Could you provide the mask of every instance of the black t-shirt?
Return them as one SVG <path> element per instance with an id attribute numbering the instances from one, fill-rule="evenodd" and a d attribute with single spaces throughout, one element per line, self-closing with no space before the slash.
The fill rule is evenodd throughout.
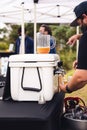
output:
<path id="1" fill-rule="evenodd" d="M 78 67 L 76 68 L 81 69 L 86 69 L 87 71 L 87 30 L 82 36 L 80 40 L 79 45 L 78 58 Z"/>

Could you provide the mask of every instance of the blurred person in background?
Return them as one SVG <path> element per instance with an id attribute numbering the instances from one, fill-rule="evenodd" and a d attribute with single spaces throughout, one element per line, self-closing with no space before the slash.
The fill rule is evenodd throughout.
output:
<path id="1" fill-rule="evenodd" d="M 24 31 L 25 33 L 25 37 L 24 35 L 25 39 L 25 51 L 26 55 L 28 53 L 34 53 L 34 42 L 32 38 L 27 35 L 26 34 L 26 27 Z M 19 54 L 20 53 L 20 49 L 21 37 L 21 26 L 18 30 L 18 37 L 15 44 L 15 54 Z"/>
<path id="2" fill-rule="evenodd" d="M 46 35 L 50 35 L 51 36 L 50 41 L 50 52 L 48 53 L 52 53 L 50 54 L 55 53 L 56 53 L 56 41 L 54 37 L 52 36 L 52 32 L 49 26 L 45 24 L 42 24 L 39 29 L 39 32 L 42 34 Z"/>

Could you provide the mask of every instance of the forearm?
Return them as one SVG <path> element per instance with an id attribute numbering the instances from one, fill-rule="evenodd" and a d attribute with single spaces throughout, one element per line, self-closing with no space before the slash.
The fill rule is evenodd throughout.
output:
<path id="1" fill-rule="evenodd" d="M 73 76 L 70 82 L 67 83 L 69 84 L 67 84 L 69 88 L 72 92 L 77 90 L 80 89 L 85 86 L 86 83 L 87 85 L 87 80 L 83 80 L 83 78 L 81 77 L 76 76 L 78 77 L 74 76 Z"/>
<path id="2" fill-rule="evenodd" d="M 81 38 L 82 34 L 76 34 L 72 36 L 68 39 L 68 40 L 67 44 L 72 45 L 74 45 L 78 39 L 79 40 Z"/>
<path id="3" fill-rule="evenodd" d="M 77 39 L 79 40 L 83 34 L 77 34 Z"/>
<path id="4" fill-rule="evenodd" d="M 76 70 L 70 81 L 67 83 L 67 85 L 70 91 L 75 91 L 82 88 L 82 86 L 83 88 L 86 83 L 87 85 L 87 70 Z M 65 92 L 67 92 L 66 87 L 66 85 L 64 85 L 60 84 L 60 89 Z"/>

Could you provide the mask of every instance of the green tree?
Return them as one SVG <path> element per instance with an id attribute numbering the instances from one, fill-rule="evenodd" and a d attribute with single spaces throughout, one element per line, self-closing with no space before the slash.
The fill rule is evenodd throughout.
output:
<path id="1" fill-rule="evenodd" d="M 66 44 L 69 38 L 70 37 L 74 34 L 76 34 L 76 29 L 71 27 L 67 24 L 67 25 L 52 26 L 51 26 L 54 37 L 55 35 L 56 41 L 56 48 L 57 52 L 60 56 L 60 58 L 63 62 L 63 65 L 66 70 L 68 70 L 72 69 L 72 64 L 73 62 L 76 58 L 76 46 L 70 47 L 72 46 L 66 45 Z"/>
<path id="2" fill-rule="evenodd" d="M 28 36 L 33 38 L 34 40 L 34 24 L 32 23 L 28 23 L 26 24 L 25 25 L 25 26 L 27 30 L 27 32 L 26 32 Z"/>
<path id="3" fill-rule="evenodd" d="M 11 25 L 11 30 L 9 36 L 9 43 L 15 43 L 16 40 L 18 36 L 17 31 L 18 33 L 18 27 L 19 29 L 20 25 Z"/>

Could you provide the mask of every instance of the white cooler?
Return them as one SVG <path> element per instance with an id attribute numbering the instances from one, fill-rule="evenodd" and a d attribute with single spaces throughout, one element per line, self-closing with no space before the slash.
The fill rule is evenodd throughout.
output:
<path id="1" fill-rule="evenodd" d="M 56 75 L 54 75 L 54 69 L 59 66 L 57 65 L 60 59 L 59 60 L 59 55 L 55 54 L 20 54 L 16 55 L 11 55 L 9 58 L 10 75 L 11 89 L 11 95 L 13 100 L 20 101 L 38 101 L 42 103 L 46 101 L 47 101 L 51 100 L 55 92 L 55 86 L 56 88 L 54 81 Z"/>

